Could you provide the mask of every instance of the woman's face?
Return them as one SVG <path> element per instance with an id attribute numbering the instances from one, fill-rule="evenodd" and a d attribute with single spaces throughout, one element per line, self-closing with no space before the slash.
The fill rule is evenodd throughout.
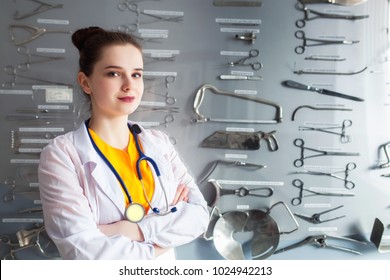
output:
<path id="1" fill-rule="evenodd" d="M 78 77 L 79 82 L 85 93 L 89 94 L 91 98 L 92 108 L 92 116 L 110 118 L 115 117 L 126 116 L 134 112 L 139 105 L 144 91 L 143 74 L 143 59 L 140 50 L 130 44 L 124 45 L 116 45 L 105 47 L 102 52 L 102 58 L 95 64 L 92 74 L 87 77 L 84 73 L 80 72 Z"/>

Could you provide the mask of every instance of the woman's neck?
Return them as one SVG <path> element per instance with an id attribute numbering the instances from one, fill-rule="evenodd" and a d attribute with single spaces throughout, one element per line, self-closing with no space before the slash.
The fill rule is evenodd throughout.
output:
<path id="1" fill-rule="evenodd" d="M 113 147 L 123 150 L 127 150 L 129 140 L 129 136 L 130 132 L 127 125 L 128 121 L 127 117 L 109 118 L 95 118 L 92 116 L 89 122 L 89 126 L 104 142 Z"/>

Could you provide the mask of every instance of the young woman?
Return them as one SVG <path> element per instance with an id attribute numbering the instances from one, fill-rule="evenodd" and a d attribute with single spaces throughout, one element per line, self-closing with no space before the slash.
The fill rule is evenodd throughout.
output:
<path id="1" fill-rule="evenodd" d="M 208 221 L 208 213 L 206 203 L 193 179 L 166 135 L 158 130 L 146 129 L 128 121 L 128 116 L 134 112 L 140 103 L 144 91 L 143 74 L 143 62 L 141 46 L 129 35 L 124 33 L 107 31 L 97 27 L 91 27 L 78 30 L 72 36 L 72 41 L 80 52 L 78 81 L 84 93 L 91 98 L 91 117 L 75 131 L 59 136 L 42 151 L 39 169 L 39 182 L 46 230 L 58 248 L 63 259 L 153 259 L 174 247 L 190 242 L 205 231 Z"/>

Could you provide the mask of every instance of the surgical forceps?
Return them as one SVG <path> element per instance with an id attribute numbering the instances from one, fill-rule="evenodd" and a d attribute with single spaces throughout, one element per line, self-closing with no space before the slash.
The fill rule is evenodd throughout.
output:
<path id="1" fill-rule="evenodd" d="M 36 0 L 29 0 L 36 3 L 40 5 L 37 8 L 30 12 L 21 15 L 20 16 L 18 11 L 15 12 L 14 17 L 15 20 L 19 20 L 24 19 L 49 10 L 52 9 L 57 8 L 61 8 L 64 6 L 61 4 L 54 4 L 46 3 L 42 1 Z"/>
<path id="2" fill-rule="evenodd" d="M 328 238 L 329 239 L 337 240 L 342 241 L 348 241 L 364 245 L 366 245 L 366 242 L 359 241 L 351 238 L 344 237 L 340 237 L 325 235 L 317 235 L 313 236 L 310 236 L 299 242 L 281 249 L 275 251 L 274 254 L 282 253 L 283 252 L 308 244 L 312 244 L 317 246 L 321 248 L 328 248 L 335 249 L 360 255 L 362 253 L 356 250 L 340 246 L 336 244 L 335 245 L 331 245 L 326 242 Z"/>
<path id="3" fill-rule="evenodd" d="M 216 191 L 216 196 L 214 201 L 211 206 L 215 206 L 215 205 L 222 195 L 235 195 L 240 197 L 251 196 L 266 198 L 272 196 L 273 194 L 273 189 L 270 187 L 262 187 L 258 188 L 250 189 L 244 186 L 240 187 L 237 189 L 232 190 L 228 189 L 223 189 L 219 182 L 215 179 L 211 179 L 207 182 L 210 182 L 214 187 Z"/>
<path id="4" fill-rule="evenodd" d="M 36 78 L 23 75 L 17 74 L 17 68 L 16 70 L 14 66 L 7 65 L 9 66 L 5 66 L 4 71 L 9 75 L 13 76 L 13 80 L 10 82 L 2 83 L 2 87 L 5 88 L 9 89 L 13 88 L 16 84 L 18 78 L 34 81 L 39 83 L 50 84 L 62 85 L 63 86 L 72 87 L 74 86 L 69 84 L 58 82 L 54 82 L 43 79 Z M 33 85 L 33 83 L 21 83 L 19 84 L 26 85 Z"/>
<path id="5" fill-rule="evenodd" d="M 347 152 L 335 152 L 322 150 L 306 147 L 304 145 L 304 140 L 300 138 L 296 138 L 293 142 L 295 146 L 300 148 L 301 149 L 300 154 L 300 158 L 295 160 L 294 162 L 294 166 L 297 167 L 302 167 L 304 164 L 304 160 L 310 158 L 322 156 L 359 156 L 360 154 L 361 153 Z M 316 152 L 318 153 L 316 154 L 310 155 L 305 157 L 304 152 L 305 150 Z"/>
<path id="6" fill-rule="evenodd" d="M 301 204 L 304 197 L 319 196 L 341 196 L 339 197 L 346 196 L 354 196 L 354 194 L 352 193 L 343 193 L 315 191 L 305 188 L 304 187 L 304 183 L 302 180 L 298 179 L 294 179 L 292 183 L 294 187 L 296 187 L 300 189 L 299 194 L 299 196 L 292 198 L 291 203 L 294 207 Z M 304 191 L 305 191 L 311 194 L 304 195 Z"/>
<path id="7" fill-rule="evenodd" d="M 333 134 L 338 135 L 340 136 L 340 140 L 342 143 L 346 143 L 351 142 L 351 137 L 345 133 L 346 128 L 352 126 L 352 121 L 350 120 L 344 120 L 341 126 L 321 127 L 323 128 L 317 127 L 299 126 L 298 130 L 303 131 L 307 130 L 314 131 L 318 131 Z M 332 129 L 341 129 L 341 133 L 339 133 L 329 130 L 334 130 Z"/>
<path id="8" fill-rule="evenodd" d="M 177 100 L 176 99 L 176 98 L 169 95 L 169 92 L 166 92 L 166 94 L 160 94 L 155 92 L 149 91 L 145 91 L 146 94 L 153 94 L 153 95 L 165 97 L 165 103 L 169 105 L 171 105 L 175 104 Z"/>
<path id="9" fill-rule="evenodd" d="M 296 2 L 296 8 L 299 10 L 304 12 L 304 18 L 296 21 L 296 27 L 301 28 L 302 28 L 306 25 L 306 21 L 314 20 L 317 19 L 321 18 L 328 19 L 336 19 L 353 20 L 357 20 L 367 18 L 370 16 L 368 15 L 363 15 L 359 16 L 351 15 L 346 15 L 336 14 L 324 13 L 313 10 L 307 8 L 307 6 L 302 3 L 298 2 L 297 4 Z M 312 14 L 315 16 L 310 17 L 310 14 Z"/>
<path id="10" fill-rule="evenodd" d="M 355 187 L 355 183 L 353 181 L 349 180 L 348 179 L 349 171 L 356 169 L 356 164 L 353 162 L 349 162 L 351 163 L 348 163 L 343 171 L 340 171 L 329 173 L 317 171 L 312 171 L 308 170 L 295 172 L 297 174 L 304 174 L 328 176 L 334 178 L 345 181 L 344 182 L 344 185 L 346 189 L 352 189 Z M 343 173 L 345 174 L 344 178 L 336 175 L 338 173 Z"/>
<path id="11" fill-rule="evenodd" d="M 297 46 L 295 49 L 295 53 L 298 54 L 303 54 L 305 51 L 306 47 L 308 47 L 326 45 L 341 44 L 350 45 L 360 42 L 357 40 L 329 40 L 312 38 L 308 38 L 306 37 L 304 32 L 299 30 L 295 32 L 295 37 L 298 39 L 302 39 L 302 45 Z M 315 43 L 310 44 L 308 43 L 310 41 Z"/>
<path id="12" fill-rule="evenodd" d="M 259 62 L 247 63 L 247 60 L 251 58 L 258 57 L 259 53 L 259 50 L 255 49 L 251 49 L 248 56 L 240 59 L 234 62 L 233 61 L 228 64 L 233 67 L 236 66 L 250 66 L 254 71 L 259 70 L 261 69 L 263 65 Z"/>
<path id="13" fill-rule="evenodd" d="M 9 28 L 11 36 L 11 40 L 14 42 L 15 46 L 18 46 L 26 44 L 32 41 L 45 34 L 46 33 L 62 33 L 71 34 L 72 32 L 68 30 L 49 30 L 45 28 L 42 28 L 30 25 L 18 25 L 14 24 L 9 26 L 11 27 Z M 22 29 L 30 33 L 30 37 L 23 39 L 19 41 L 16 41 L 14 32 L 12 32 L 16 29 Z"/>
<path id="14" fill-rule="evenodd" d="M 322 215 L 338 209 L 343 207 L 345 205 L 341 205 L 339 206 L 322 212 L 316 213 L 311 216 L 301 215 L 303 214 L 294 213 L 294 215 L 308 222 L 315 224 L 319 224 L 330 221 L 336 220 L 347 216 L 344 215 L 340 216 L 323 220 L 321 217 Z"/>
<path id="15" fill-rule="evenodd" d="M 16 49 L 18 53 L 27 57 L 27 62 L 18 65 L 17 68 L 22 71 L 27 71 L 30 67 L 31 64 L 35 64 L 40 63 L 52 61 L 64 59 L 64 57 L 58 56 L 48 56 L 30 53 L 29 49 L 25 46 L 21 46 Z M 32 58 L 37 58 L 36 60 L 32 60 Z"/>
<path id="16" fill-rule="evenodd" d="M 7 202 L 11 202 L 15 200 L 17 194 L 28 194 L 37 195 L 39 198 L 39 189 L 37 188 L 24 188 L 21 190 L 17 190 L 16 182 L 14 178 L 7 178 L 4 183 L 6 186 L 11 188 L 8 193 L 4 194 L 3 197 L 3 201 L 9 203 Z"/>

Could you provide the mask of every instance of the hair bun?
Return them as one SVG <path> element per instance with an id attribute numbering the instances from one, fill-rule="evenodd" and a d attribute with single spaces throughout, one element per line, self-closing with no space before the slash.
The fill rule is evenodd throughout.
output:
<path id="1" fill-rule="evenodd" d="M 105 30 L 99 27 L 93 26 L 91 27 L 85 28 L 77 30 L 72 36 L 72 41 L 73 43 L 80 52 L 84 47 L 85 45 L 85 43 L 88 39 L 89 38 L 97 34 L 105 32 Z"/>

